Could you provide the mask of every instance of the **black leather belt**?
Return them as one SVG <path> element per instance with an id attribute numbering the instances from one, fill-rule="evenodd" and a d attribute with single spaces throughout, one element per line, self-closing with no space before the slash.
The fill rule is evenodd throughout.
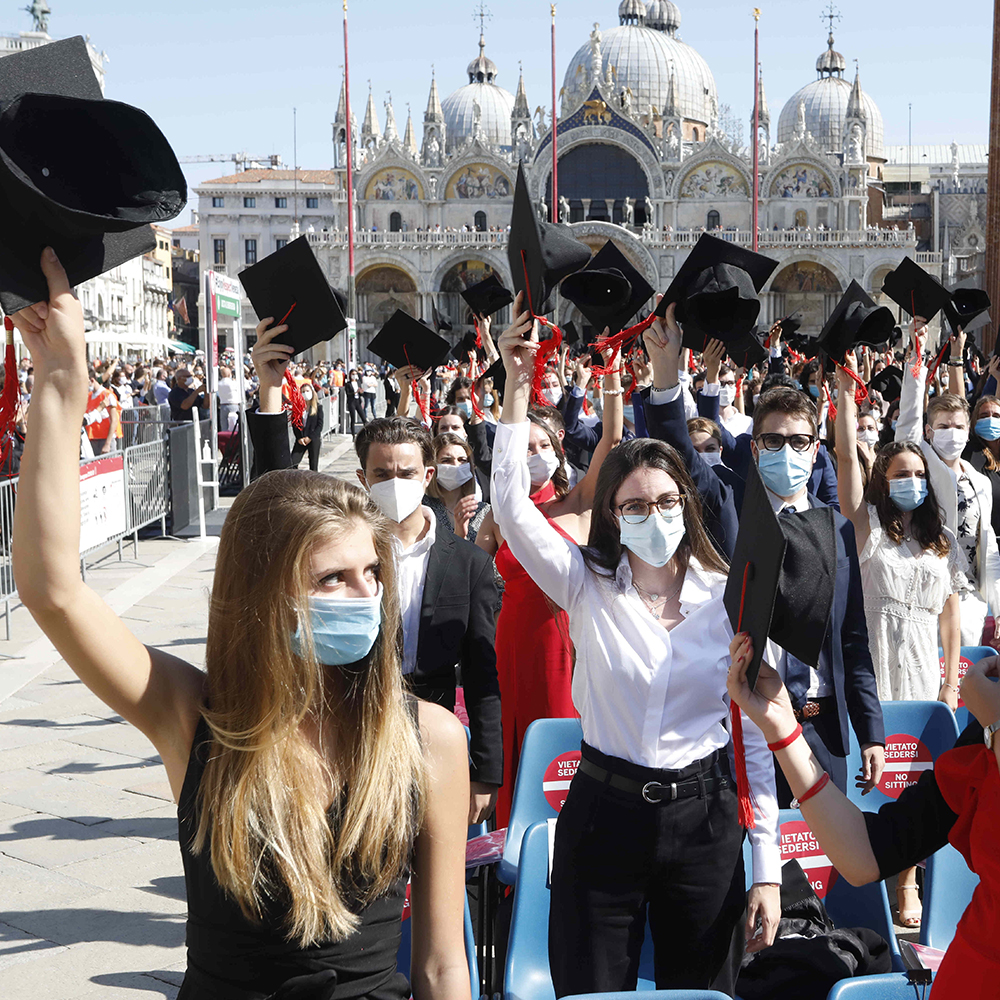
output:
<path id="1" fill-rule="evenodd" d="M 579 765 L 579 771 L 617 790 L 640 796 L 647 802 L 655 804 L 693 797 L 701 797 L 732 786 L 728 778 L 712 775 L 697 775 L 680 782 L 673 783 L 645 782 L 628 778 L 610 771 L 583 758 Z"/>
<path id="2" fill-rule="evenodd" d="M 794 717 L 800 722 L 817 716 L 821 714 L 826 714 L 836 709 L 836 698 L 832 696 L 828 696 L 806 701 L 803 705 L 801 709 L 794 709 Z"/>

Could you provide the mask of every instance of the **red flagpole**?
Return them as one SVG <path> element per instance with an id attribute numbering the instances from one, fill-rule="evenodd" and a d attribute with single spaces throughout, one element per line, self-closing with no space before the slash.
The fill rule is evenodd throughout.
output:
<path id="1" fill-rule="evenodd" d="M 556 9 L 556 3 L 551 3 L 551 16 L 552 20 L 551 31 L 552 87 L 552 189 L 551 196 L 552 200 L 551 217 L 553 222 L 559 222 L 558 201 L 558 172 L 557 149 L 557 124 L 558 120 L 557 107 L 556 74 L 556 29 L 555 25 Z"/>
<path id="2" fill-rule="evenodd" d="M 347 0 L 343 0 L 343 14 L 345 86 L 347 157 L 346 169 L 347 183 L 348 239 L 349 273 L 348 312 L 352 317 L 355 313 L 355 297 L 354 216 L 353 167 L 353 134 L 349 85 L 348 38 Z"/>
<path id="3" fill-rule="evenodd" d="M 758 215 L 759 211 L 759 97 L 760 90 L 759 83 L 759 21 L 761 12 L 759 8 L 754 8 L 753 13 L 755 24 L 754 88 L 753 141 L 752 145 L 753 153 L 752 231 L 752 248 L 755 253 L 758 249 L 759 235 Z"/>

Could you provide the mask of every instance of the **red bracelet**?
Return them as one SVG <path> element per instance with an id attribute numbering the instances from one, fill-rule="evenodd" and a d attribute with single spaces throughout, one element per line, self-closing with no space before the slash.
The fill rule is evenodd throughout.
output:
<path id="1" fill-rule="evenodd" d="M 803 794 L 800 798 L 792 800 L 791 804 L 792 808 L 800 808 L 802 804 L 819 793 L 830 782 L 830 777 L 828 772 L 824 771 L 821 776 L 812 787 Z"/>
<path id="2" fill-rule="evenodd" d="M 803 732 L 801 724 L 797 723 L 795 729 L 785 738 L 774 743 L 767 743 L 768 749 L 772 752 L 777 752 L 791 745 Z"/>

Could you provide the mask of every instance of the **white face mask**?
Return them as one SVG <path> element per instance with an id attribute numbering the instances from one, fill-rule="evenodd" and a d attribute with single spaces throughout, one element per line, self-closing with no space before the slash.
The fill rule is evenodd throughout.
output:
<path id="1" fill-rule="evenodd" d="M 563 395 L 561 387 L 556 386 L 554 387 L 545 388 L 541 390 L 542 396 L 553 406 L 557 406 Z"/>
<path id="2" fill-rule="evenodd" d="M 753 405 L 756 405 L 758 403 L 760 396 L 759 392 L 758 394 L 754 394 L 752 398 Z"/>
<path id="3" fill-rule="evenodd" d="M 369 485 L 369 495 L 381 512 L 390 519 L 398 523 L 404 520 L 421 505 L 424 495 L 423 479 L 410 479 L 394 478 Z"/>
<path id="4" fill-rule="evenodd" d="M 870 447 L 874 447 L 877 444 L 879 435 L 878 431 L 874 429 L 869 428 L 858 431 L 858 439 L 863 443 Z"/>
<path id="5" fill-rule="evenodd" d="M 969 432 L 967 428 L 940 428 L 932 431 L 931 443 L 934 449 L 944 461 L 952 461 L 960 457 L 969 439 Z"/>
<path id="6" fill-rule="evenodd" d="M 437 465 L 436 470 L 437 481 L 442 488 L 449 491 L 456 489 L 468 483 L 473 477 L 472 469 L 468 461 L 455 465 Z"/>
<path id="7" fill-rule="evenodd" d="M 312 400 L 313 394 L 311 390 L 303 390 L 301 394 L 304 400 L 308 402 Z"/>
<path id="8" fill-rule="evenodd" d="M 701 452 L 701 454 L 703 459 L 709 466 L 714 467 L 722 464 L 722 455 L 720 451 Z"/>
<path id="9" fill-rule="evenodd" d="M 686 532 L 682 508 L 664 514 L 653 511 L 647 519 L 639 524 L 631 524 L 619 518 L 622 545 L 628 549 L 644 562 L 651 566 L 658 568 L 667 564 L 672 558 Z"/>
<path id="10" fill-rule="evenodd" d="M 727 407 L 733 404 L 735 397 L 735 386 L 726 385 L 722 385 L 720 389 L 719 398 L 719 404 L 722 408 Z"/>
<path id="11" fill-rule="evenodd" d="M 528 457 L 527 463 L 532 486 L 539 486 L 549 481 L 561 463 L 553 449 L 545 449 Z"/>

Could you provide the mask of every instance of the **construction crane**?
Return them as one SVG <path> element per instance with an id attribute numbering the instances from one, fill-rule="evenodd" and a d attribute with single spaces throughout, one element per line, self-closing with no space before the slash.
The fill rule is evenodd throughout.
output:
<path id="1" fill-rule="evenodd" d="M 271 169 L 282 166 L 280 154 L 273 154 L 262 156 L 252 156 L 243 152 L 229 154 L 218 154 L 182 157 L 178 157 L 178 162 L 182 164 L 217 162 L 232 162 L 236 165 L 238 170 L 247 170 L 253 165 L 265 164 Z"/>

